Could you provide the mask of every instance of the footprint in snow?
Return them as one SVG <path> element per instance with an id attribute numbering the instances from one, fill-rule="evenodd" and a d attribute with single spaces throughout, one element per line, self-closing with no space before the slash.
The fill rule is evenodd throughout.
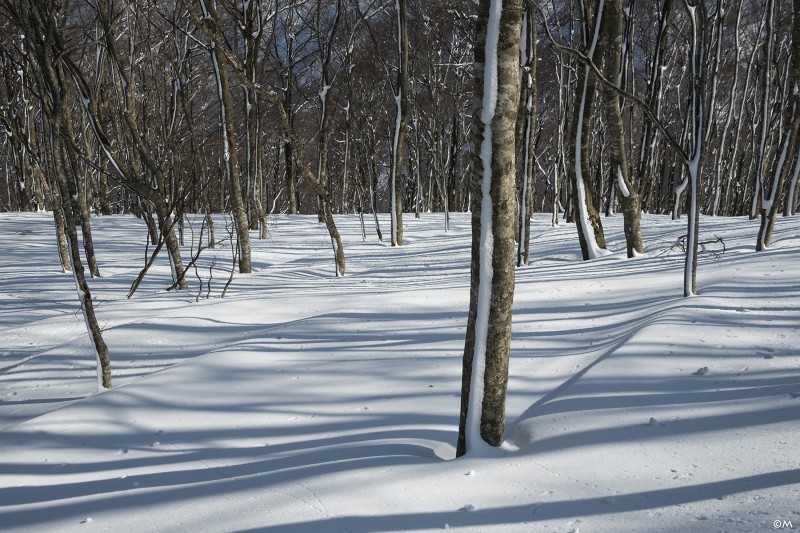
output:
<path id="1" fill-rule="evenodd" d="M 772 352 L 774 352 L 774 349 L 770 348 L 765 348 L 755 353 L 763 356 L 764 359 L 770 359 L 774 358 L 774 356 Z"/>

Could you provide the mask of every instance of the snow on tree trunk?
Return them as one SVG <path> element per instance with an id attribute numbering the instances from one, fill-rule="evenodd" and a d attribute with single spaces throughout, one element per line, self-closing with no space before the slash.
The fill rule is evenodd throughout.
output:
<path id="1" fill-rule="evenodd" d="M 579 67 L 578 86 L 578 96 L 573 123 L 574 130 L 573 135 L 573 204 L 576 211 L 576 221 L 582 253 L 584 260 L 596 258 L 606 254 L 602 226 L 593 204 L 590 182 L 584 172 L 588 167 L 588 158 L 587 149 L 589 120 L 588 119 L 594 99 L 595 86 L 589 65 Z M 594 29 L 587 53 L 588 59 L 593 59 L 599 36 L 600 24 L 603 16 L 604 0 L 599 0 L 594 25 Z M 586 21 L 586 28 L 591 27 L 590 21 Z"/>
<path id="2" fill-rule="evenodd" d="M 617 187 L 621 195 L 620 201 L 623 211 L 627 253 L 629 258 L 644 252 L 644 244 L 641 229 L 641 210 L 639 196 L 628 177 L 628 166 L 624 133 L 624 128 L 618 94 L 611 88 L 604 84 L 602 89 L 603 103 L 603 114 L 607 127 L 607 135 L 610 151 L 611 172 L 617 175 Z M 623 26 L 622 22 L 623 10 L 621 0 L 605 0 L 605 9 L 600 23 L 602 53 L 605 78 L 611 80 L 620 78 L 621 66 L 621 55 L 620 44 L 622 40 Z"/>
<path id="3" fill-rule="evenodd" d="M 72 272 L 68 240 L 67 237 L 65 223 L 63 215 L 58 207 L 62 201 L 57 186 L 55 187 L 47 187 L 51 196 L 49 200 L 53 207 L 52 209 L 60 262 L 64 273 Z M 43 170 L 41 166 L 38 162 L 34 162 L 34 166 L 33 171 L 36 177 L 42 183 L 46 183 L 46 178 Z"/>
<path id="4" fill-rule="evenodd" d="M 696 281 L 696 275 L 699 229 L 699 216 L 697 186 L 698 188 L 699 158 L 689 161 L 689 184 L 690 188 L 688 222 L 686 245 L 684 276 L 684 296 L 691 296 L 697 294 Z"/>
<path id="5" fill-rule="evenodd" d="M 391 187 L 391 246 L 402 246 L 404 241 L 402 216 L 403 212 L 403 170 L 405 146 L 405 139 L 408 119 L 409 97 L 409 53 L 406 0 L 396 0 L 395 5 L 397 20 L 399 65 L 398 69 L 396 93 L 394 97 L 396 110 L 392 149 Z"/>
<path id="6" fill-rule="evenodd" d="M 236 143 L 234 139 L 233 103 L 225 58 L 216 43 L 212 41 L 211 48 L 211 56 L 217 88 L 219 103 L 223 154 L 226 176 L 228 180 L 233 207 L 233 216 L 236 228 L 239 251 L 239 270 L 242 274 L 251 273 L 251 252 L 249 234 L 249 224 L 247 218 L 247 208 L 243 198 L 239 163 Z M 219 19 L 212 1 L 207 4 L 205 0 L 199 0 L 202 11 L 207 24 L 215 26 L 219 26 Z"/>
<path id="7" fill-rule="evenodd" d="M 526 9 L 523 24 L 520 48 L 521 60 L 525 62 L 522 72 L 522 89 L 521 93 L 524 97 L 520 110 L 523 125 L 522 134 L 523 161 L 521 174 L 522 182 L 519 204 L 517 266 L 528 265 L 530 254 L 530 224 L 533 208 L 533 195 L 534 153 L 535 141 L 533 133 L 536 115 L 536 43 L 537 39 L 536 24 L 536 9 Z"/>
<path id="8" fill-rule="evenodd" d="M 505 403 L 507 384 L 515 269 L 515 129 L 519 98 L 519 40 L 522 17 L 522 1 L 482 0 L 479 7 L 475 54 L 476 98 L 480 98 L 476 111 L 474 136 L 480 148 L 474 162 L 472 181 L 472 251 L 470 307 L 463 363 L 461 412 L 457 452 L 458 456 L 479 450 L 485 445 L 499 446 L 503 442 L 505 422 Z"/>
<path id="9" fill-rule="evenodd" d="M 800 149 L 798 149 L 795 155 L 795 162 L 793 176 L 787 193 L 784 216 L 796 215 L 798 202 L 798 192 L 800 192 L 798 185 L 800 181 Z"/>
<path id="10" fill-rule="evenodd" d="M 789 95 L 782 111 L 787 119 L 784 126 L 785 130 L 781 132 L 782 141 L 780 151 L 769 175 L 762 179 L 761 221 L 756 246 L 758 252 L 770 247 L 775 222 L 780 209 L 781 196 L 784 186 L 792 169 L 792 156 L 797 154 L 797 140 L 800 133 L 800 14 L 797 10 L 800 6 L 800 0 L 794 0 L 794 7 L 792 33 L 792 42 Z M 790 188 L 786 195 L 787 204 L 792 203 L 792 192 Z M 797 171 L 792 179 L 796 185 Z M 771 40 L 771 32 L 768 31 L 768 36 Z M 771 0 L 769 6 L 773 5 Z"/>
<path id="11" fill-rule="evenodd" d="M 102 331 L 96 317 L 91 292 L 85 277 L 85 272 L 80 255 L 77 231 L 76 210 L 77 198 L 74 181 L 70 181 L 69 173 L 65 165 L 69 159 L 64 151 L 73 149 L 66 138 L 71 136 L 70 127 L 65 110 L 67 103 L 66 76 L 60 62 L 55 59 L 56 53 L 50 41 L 34 48 L 41 71 L 40 86 L 43 94 L 48 94 L 50 99 L 46 119 L 48 134 L 49 155 L 52 163 L 52 168 L 61 201 L 54 209 L 60 209 L 63 219 L 72 271 L 86 327 L 97 361 L 97 377 L 98 389 L 111 387 L 110 357 L 107 346 L 102 336 Z M 52 23 L 52 13 L 46 13 L 46 20 Z"/>
<path id="12" fill-rule="evenodd" d="M 684 297 L 697 294 L 696 276 L 699 233 L 699 216 L 700 174 L 705 138 L 705 126 L 706 128 L 704 94 L 706 78 L 705 70 L 706 52 L 704 26 L 706 19 L 706 11 L 702 0 L 696 0 L 696 4 L 692 4 L 690 0 L 683 1 L 691 22 L 691 44 L 689 60 L 691 64 L 691 93 L 690 116 L 691 149 L 689 156 L 685 162 L 688 170 L 689 206 L 684 275 Z"/>

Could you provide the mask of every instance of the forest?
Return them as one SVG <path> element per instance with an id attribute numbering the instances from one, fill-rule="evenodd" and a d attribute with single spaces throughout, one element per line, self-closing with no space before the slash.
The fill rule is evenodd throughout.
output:
<path id="1" fill-rule="evenodd" d="M 447 231 L 450 212 L 473 212 L 472 300 L 465 355 L 465 399 L 468 395 L 475 332 L 490 323 L 487 351 L 508 354 L 514 279 L 513 266 L 529 264 L 532 212 L 552 212 L 552 223 L 574 222 L 584 261 L 606 255 L 603 218 L 622 211 L 628 258 L 645 252 L 641 213 L 687 215 L 687 232 L 677 241 L 685 251 L 684 296 L 695 295 L 700 215 L 759 218 L 756 251 L 770 247 L 776 218 L 797 213 L 800 167 L 800 1 L 665 0 L 657 3 L 616 0 L 494 3 L 318 0 L 280 2 L 101 0 L 6 1 L 2 2 L 1 106 L 4 210 L 53 212 L 62 268 L 74 271 L 84 312 L 110 388 L 108 356 L 82 263 L 92 277 L 101 276 L 91 229 L 92 216 L 131 213 L 147 222 L 153 253 L 131 287 L 130 298 L 160 252 L 169 255 L 175 289 L 188 288 L 187 274 L 205 249 L 217 244 L 213 214 L 227 213 L 236 271 L 252 273 L 251 236 L 266 239 L 270 214 L 316 213 L 330 237 L 336 276 L 346 275 L 345 249 L 333 215 L 355 213 L 374 222 L 379 239 L 384 239 L 377 213 L 388 212 L 391 246 L 404 245 L 404 215 L 443 211 Z M 185 258 L 184 224 L 189 214 L 202 214 L 207 241 Z M 491 284 L 491 305 L 481 314 L 481 279 Z M 506 362 L 500 362 L 497 397 L 504 397 Z M 502 428 L 495 428 L 494 443 L 502 443 Z"/>
<path id="2" fill-rule="evenodd" d="M 318 213 L 335 239 L 334 213 L 392 212 L 391 243 L 402 245 L 402 217 L 423 212 L 456 212 L 470 209 L 470 175 L 476 151 L 472 125 L 475 96 L 474 54 L 476 6 L 475 2 L 306 0 L 252 2 L 111 0 L 7 1 L 1 3 L 0 41 L 1 209 L 8 211 L 47 210 L 61 202 L 57 176 L 64 176 L 65 196 L 77 196 L 71 210 L 89 238 L 89 216 L 131 212 L 149 222 L 154 243 L 163 238 L 179 270 L 183 263 L 174 243 L 184 213 L 231 213 L 238 229 L 241 271 L 247 272 L 249 227 L 263 237 L 270 213 Z M 602 217 L 618 210 L 681 215 L 695 193 L 700 214 L 764 217 L 769 225 L 775 216 L 796 213 L 798 201 L 797 114 L 797 4 L 787 0 L 677 0 L 608 2 L 568 1 L 527 2 L 521 41 L 520 109 L 517 115 L 517 203 L 528 211 L 553 212 L 553 220 L 590 221 L 596 245 L 603 248 Z M 614 99 L 618 113 L 604 111 Z M 701 154 L 695 171 L 687 164 Z"/>
<path id="3" fill-rule="evenodd" d="M 592 531 L 793 529 L 800 492 L 800 466 L 788 435 L 796 433 L 800 381 L 797 211 L 800 185 L 800 0 L 0 0 L 0 430 L 6 444 L 0 452 L 0 521 L 11 530 L 157 530 L 401 531 L 460 527 L 477 531 L 577 531 L 584 520 Z"/>

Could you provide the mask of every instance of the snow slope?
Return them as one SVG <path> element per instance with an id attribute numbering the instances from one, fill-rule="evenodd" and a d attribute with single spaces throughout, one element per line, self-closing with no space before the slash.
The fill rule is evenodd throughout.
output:
<path id="1" fill-rule="evenodd" d="M 533 264 L 518 271 L 508 406 L 508 448 L 488 457 L 453 458 L 459 406 L 461 356 L 468 304 L 469 216 L 453 215 L 451 232 L 445 235 L 440 214 L 405 221 L 407 247 L 393 248 L 370 237 L 362 243 L 357 217 L 338 217 L 348 262 L 348 276 L 336 279 L 326 230 L 311 217 L 273 217 L 268 241 L 254 242 L 254 274 L 235 277 L 224 300 L 219 298 L 231 257 L 227 246 L 206 251 L 197 269 L 205 292 L 211 269 L 211 298 L 197 300 L 197 277 L 188 293 L 167 292 L 169 266 L 159 262 L 131 301 L 124 298 L 144 259 L 145 226 L 131 216 L 98 217 L 93 224 L 102 277 L 91 281 L 112 358 L 115 390 L 95 394 L 95 360 L 78 311 L 72 278 L 59 270 L 50 214 L 0 214 L 0 530 L 6 531 L 421 531 L 447 528 L 472 531 L 768 531 L 777 525 L 800 527 L 800 281 L 800 218 L 779 219 L 773 249 L 763 253 L 752 252 L 758 223 L 744 219 L 703 218 L 700 239 L 723 238 L 727 249 L 720 258 L 708 251 L 700 259 L 697 297 L 682 299 L 682 257 L 669 247 L 685 231 L 684 222 L 646 215 L 644 224 L 648 255 L 625 260 L 621 217 L 604 220 L 612 254 L 589 262 L 580 261 L 574 225 L 551 228 L 543 214 L 533 225 Z"/>

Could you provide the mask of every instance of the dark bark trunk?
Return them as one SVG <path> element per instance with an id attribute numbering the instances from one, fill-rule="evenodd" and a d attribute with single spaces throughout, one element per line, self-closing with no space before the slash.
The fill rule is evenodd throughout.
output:
<path id="1" fill-rule="evenodd" d="M 588 66 L 579 66 L 572 122 L 573 134 L 573 147 L 571 160 L 572 198 L 582 255 L 584 260 L 594 258 L 596 252 L 595 248 L 606 248 L 601 219 L 594 204 L 592 182 L 589 172 L 589 142 L 591 131 L 591 114 L 594 104 L 597 80 Z M 593 19 L 591 7 L 587 5 L 584 10 L 586 15 L 584 25 L 587 54 L 591 59 L 594 55 L 595 33 L 600 29 L 595 26 L 601 22 Z M 597 18 L 602 17 L 602 13 L 598 13 Z"/>
<path id="2" fill-rule="evenodd" d="M 503 443 L 505 424 L 505 406 L 511 333 L 511 317 L 514 291 L 515 265 L 515 128 L 519 97 L 519 40 L 522 15 L 522 0 L 501 3 L 497 0 L 482 0 L 479 7 L 475 53 L 476 97 L 480 99 L 474 117 L 475 156 L 471 184 L 473 240 L 472 251 L 470 305 L 463 361 L 462 397 L 457 455 L 462 455 L 481 444 L 472 439 L 481 439 L 493 447 Z M 484 93 L 484 80 L 497 75 L 497 95 L 495 99 Z"/>
<path id="3" fill-rule="evenodd" d="M 522 87 L 518 117 L 518 122 L 521 126 L 517 133 L 517 137 L 522 147 L 522 156 L 521 180 L 519 206 L 517 266 L 528 265 L 530 256 L 530 225 L 533 209 L 534 169 L 535 161 L 535 137 L 534 132 L 536 116 L 536 108 L 537 88 L 536 84 L 537 42 L 538 37 L 536 29 L 537 15 L 537 9 L 529 2 L 527 3 L 525 24 L 522 30 L 525 34 L 526 49 L 521 51 L 525 53 L 526 62 L 522 69 Z"/>
<path id="4" fill-rule="evenodd" d="M 233 120 L 233 104 L 226 62 L 215 44 L 212 51 L 216 71 L 223 126 L 223 137 L 226 171 L 229 181 L 230 193 L 232 201 L 233 218 L 235 223 L 239 250 L 238 264 L 240 273 L 251 273 L 251 256 L 247 210 L 243 196 L 238 155 L 236 144 L 233 138 L 235 134 L 235 128 Z M 212 20 L 217 21 L 216 15 L 212 15 Z"/>
<path id="5" fill-rule="evenodd" d="M 395 99 L 396 105 L 395 129 L 393 142 L 391 180 L 392 195 L 391 216 L 391 224 L 392 246 L 402 246 L 403 242 L 404 176 L 403 170 L 409 109 L 409 53 L 406 0 L 397 0 L 398 51 L 399 61 Z"/>
<path id="6" fill-rule="evenodd" d="M 627 254 L 629 258 L 644 251 L 644 244 L 641 229 L 641 210 L 639 196 L 628 175 L 628 164 L 625 144 L 624 129 L 619 98 L 618 94 L 610 87 L 604 84 L 602 88 L 603 104 L 603 114 L 607 128 L 607 138 L 610 151 L 610 168 L 612 183 L 616 181 L 623 212 Z M 600 47 L 605 77 L 609 80 L 617 80 L 621 71 L 621 52 L 620 45 L 622 40 L 623 22 L 622 0 L 606 0 L 601 23 Z"/>
<path id="7" fill-rule="evenodd" d="M 797 148 L 797 140 L 800 133 L 800 10 L 800 0 L 794 0 L 794 7 L 792 29 L 792 48 L 789 89 L 790 95 L 785 104 L 785 112 L 788 116 L 786 129 L 781 135 L 781 144 L 771 169 L 770 176 L 764 180 L 760 215 L 761 221 L 756 246 L 756 251 L 761 251 L 770 247 L 775 223 L 781 207 L 781 202 L 784 186 L 794 169 L 793 161 L 795 156 L 800 157 Z M 787 196 L 786 201 L 790 202 L 791 198 Z M 773 37 L 768 32 L 768 38 Z M 765 66 L 768 70 L 770 65 Z"/>

